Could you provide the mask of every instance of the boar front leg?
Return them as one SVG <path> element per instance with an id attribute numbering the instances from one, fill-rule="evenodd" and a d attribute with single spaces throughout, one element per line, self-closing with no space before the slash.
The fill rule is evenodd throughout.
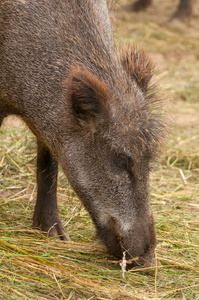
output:
<path id="1" fill-rule="evenodd" d="M 58 211 L 57 202 L 57 182 L 58 164 L 56 160 L 52 156 L 49 150 L 39 141 L 37 141 L 37 184 L 38 188 L 37 195 L 37 200 L 34 213 L 33 220 L 33 228 L 41 228 L 42 231 L 49 236 L 59 236 L 63 240 L 70 240 L 60 220 Z"/>

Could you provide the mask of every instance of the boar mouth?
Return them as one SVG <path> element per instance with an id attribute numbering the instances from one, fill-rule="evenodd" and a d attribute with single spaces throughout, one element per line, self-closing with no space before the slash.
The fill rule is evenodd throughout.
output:
<path id="1" fill-rule="evenodd" d="M 147 270 L 154 269 L 155 265 L 156 265 L 155 252 L 155 245 L 152 250 L 151 248 L 148 252 L 141 256 L 139 256 L 132 258 L 128 258 L 128 254 L 127 256 L 127 260 L 125 261 L 126 265 L 126 270 Z M 125 256 L 124 255 L 125 252 L 123 252 L 123 258 L 121 262 L 120 260 L 120 265 L 123 261 Z"/>

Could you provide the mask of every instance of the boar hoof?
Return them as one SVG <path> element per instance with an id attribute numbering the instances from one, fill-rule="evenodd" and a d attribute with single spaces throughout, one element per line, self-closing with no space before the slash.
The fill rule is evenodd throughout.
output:
<path id="1" fill-rule="evenodd" d="M 67 233 L 58 216 L 58 213 L 48 214 L 47 216 L 46 212 L 42 214 L 35 211 L 33 218 L 33 228 L 37 229 L 41 229 L 42 232 L 49 237 L 58 237 L 62 240 L 66 241 L 70 241 L 70 238 Z"/>

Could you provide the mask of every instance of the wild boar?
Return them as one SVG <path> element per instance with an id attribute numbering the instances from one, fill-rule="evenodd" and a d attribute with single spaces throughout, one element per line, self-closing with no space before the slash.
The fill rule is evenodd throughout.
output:
<path id="1" fill-rule="evenodd" d="M 147 53 L 129 45 L 117 54 L 114 49 L 111 26 L 106 1 L 102 0 L 1 0 L 0 5 L 0 124 L 7 115 L 14 114 L 20 116 L 36 136 L 38 145 L 37 166 L 37 183 L 38 187 L 37 198 L 33 219 L 33 226 L 53 236 L 59 235 L 61 239 L 68 240 L 69 238 L 59 218 L 56 193 L 58 162 L 61 165 L 70 183 L 88 211 L 95 225 L 99 236 L 106 246 L 109 253 L 120 259 L 126 250 L 127 259 L 140 256 L 140 262 L 144 264 L 151 261 L 156 243 L 156 236 L 150 203 L 149 182 L 150 161 L 156 158 L 165 136 L 165 121 L 161 111 L 161 101 L 150 87 L 149 83 L 153 74 L 153 65 Z"/>

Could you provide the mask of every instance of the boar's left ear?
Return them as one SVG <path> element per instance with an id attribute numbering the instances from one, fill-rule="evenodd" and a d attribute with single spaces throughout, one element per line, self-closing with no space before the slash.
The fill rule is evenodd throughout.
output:
<path id="1" fill-rule="evenodd" d="M 72 107 L 72 112 L 76 120 L 81 127 L 85 127 L 89 130 L 88 126 L 92 132 L 95 132 L 97 124 L 102 118 L 103 110 L 104 112 L 105 103 L 109 97 L 109 93 L 107 85 L 89 72 L 85 67 L 81 67 L 78 65 L 73 65 L 70 70 L 70 78 L 66 82 L 67 93 L 67 97 L 70 103 L 71 109 Z"/>
<path id="2" fill-rule="evenodd" d="M 138 85 L 144 93 L 146 93 L 148 89 L 148 85 L 153 75 L 154 71 L 154 65 L 149 56 L 144 50 L 140 48 L 141 49 L 128 45 L 120 54 L 120 60 L 122 65 L 126 71 L 128 75 L 129 76 L 130 76 L 132 80 L 136 81 Z"/>

